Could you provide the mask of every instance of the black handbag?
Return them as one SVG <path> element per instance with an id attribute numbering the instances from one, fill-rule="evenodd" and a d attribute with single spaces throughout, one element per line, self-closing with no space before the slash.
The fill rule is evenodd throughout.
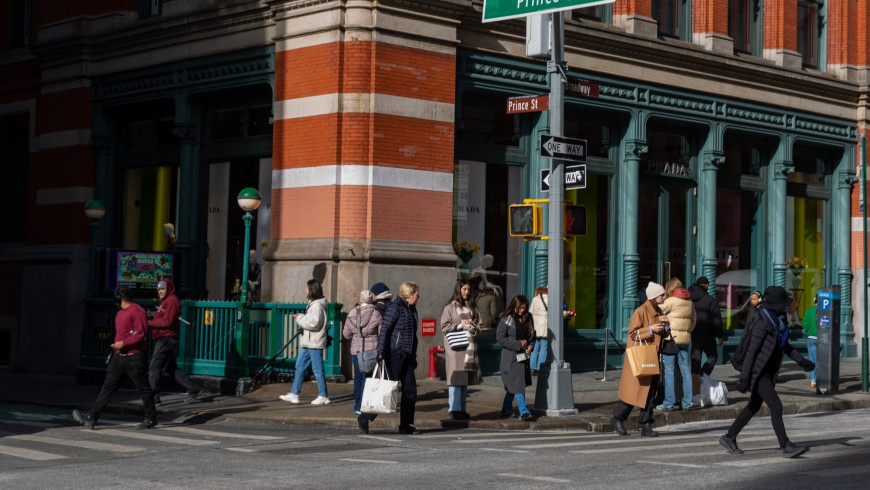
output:
<path id="1" fill-rule="evenodd" d="M 663 345 L 661 351 L 662 355 L 675 355 L 679 352 L 679 348 L 673 339 L 670 338 L 663 341 Z"/>

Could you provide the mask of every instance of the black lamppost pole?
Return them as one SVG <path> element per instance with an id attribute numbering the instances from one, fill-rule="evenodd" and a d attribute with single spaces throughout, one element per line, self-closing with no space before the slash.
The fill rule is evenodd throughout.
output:
<path id="1" fill-rule="evenodd" d="M 103 202 L 97 199 L 93 199 L 86 202 L 84 209 L 85 214 L 91 221 L 91 240 L 89 254 L 89 269 L 88 292 L 88 297 L 93 297 L 95 289 L 96 248 L 97 232 L 100 219 L 106 214 L 106 208 Z"/>
<path id="2" fill-rule="evenodd" d="M 233 367 L 238 369 L 237 375 L 241 377 L 247 375 L 247 360 L 248 356 L 249 332 L 247 326 L 249 314 L 248 307 L 248 265 L 247 260 L 250 244 L 250 228 L 253 217 L 251 212 L 258 209 L 261 203 L 260 195 L 255 188 L 248 187 L 241 190 L 237 198 L 238 204 L 244 212 L 243 219 L 245 227 L 244 236 L 244 246 L 242 254 L 242 271 L 241 290 L 238 305 L 237 319 L 235 335 L 235 353 L 239 364 Z"/>

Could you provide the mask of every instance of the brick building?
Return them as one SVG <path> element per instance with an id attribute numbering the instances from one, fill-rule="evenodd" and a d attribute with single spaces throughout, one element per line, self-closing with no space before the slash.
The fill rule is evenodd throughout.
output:
<path id="1" fill-rule="evenodd" d="M 95 273 L 95 296 L 109 294 L 114 250 L 174 251 L 180 293 L 187 298 L 231 299 L 245 263 L 241 214 L 233 199 L 242 187 L 258 187 L 265 202 L 256 215 L 252 242 L 263 265 L 264 301 L 301 301 L 306 278 L 322 278 L 328 299 L 352 306 L 360 289 L 384 281 L 395 291 L 403 280 L 422 285 L 421 317 L 438 319 L 458 271 L 451 243 L 464 240 L 478 244 L 494 261 L 487 279 L 510 295 L 526 294 L 545 281 L 546 243 L 518 241 L 507 236 L 507 204 L 544 196 L 538 180 L 550 161 L 538 156 L 537 137 L 548 132 L 547 113 L 505 114 L 507 97 L 548 92 L 545 61 L 526 57 L 524 19 L 482 24 L 480 0 L 307 1 L 303 0 L 13 0 L 0 4 L 0 270 L 6 286 L 0 300 L 0 364 L 22 372 L 67 373 L 75 370 L 89 274 Z M 869 2 L 858 0 L 618 0 L 614 3 L 567 11 L 565 31 L 569 81 L 565 109 L 565 135 L 588 140 L 588 189 L 566 193 L 566 200 L 587 206 L 587 234 L 566 246 L 566 303 L 575 310 L 566 352 L 575 368 L 598 368 L 605 328 L 620 338 L 647 280 L 711 278 L 730 329 L 740 328 L 741 308 L 751 290 L 777 283 L 795 291 L 799 317 L 822 285 L 840 285 L 843 295 L 841 344 L 845 355 L 854 356 L 861 317 L 862 254 L 856 143 L 865 131 Z M 95 197 L 108 207 L 94 232 L 97 260 L 90 264 L 91 229 L 81 207 Z M 178 242 L 170 244 L 162 229 L 173 223 Z M 439 341 L 425 337 L 421 349 Z"/>

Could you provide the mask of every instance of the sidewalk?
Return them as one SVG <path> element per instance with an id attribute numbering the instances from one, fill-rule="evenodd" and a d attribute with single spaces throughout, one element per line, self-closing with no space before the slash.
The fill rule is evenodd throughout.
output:
<path id="1" fill-rule="evenodd" d="M 418 380 L 418 396 L 415 425 L 421 429 L 470 427 L 482 429 L 539 430 L 571 429 L 601 432 L 612 430 L 609 420 L 616 401 L 620 370 L 608 370 L 606 382 L 601 371 L 572 374 L 575 406 L 579 415 L 552 417 L 543 416 L 525 423 L 515 418 L 503 419 L 499 416 L 504 391 L 500 376 L 487 377 L 482 385 L 470 387 L 467 407 L 472 419 L 465 421 L 447 421 L 447 386 L 442 380 Z M 184 405 L 185 394 L 162 394 L 163 405 L 158 407 L 158 420 L 179 418 L 205 420 L 222 416 L 236 419 L 263 420 L 292 424 L 319 424 L 356 428 L 356 416 L 352 411 L 353 383 L 329 383 L 328 388 L 331 405 L 311 406 L 317 391 L 315 382 L 304 382 L 300 404 L 294 405 L 279 400 L 278 396 L 289 391 L 290 383 L 269 384 L 243 396 L 210 395 L 203 392 L 195 402 Z M 807 375 L 793 361 L 785 360 L 779 379 L 778 392 L 783 402 L 785 414 L 805 413 L 870 408 L 870 394 L 861 392 L 861 364 L 859 359 L 840 359 L 840 392 L 829 395 L 819 395 L 810 387 Z M 0 372 L 0 402 L 41 405 L 68 409 L 89 408 L 99 392 L 99 386 L 75 386 L 75 376 L 32 375 Z M 729 386 L 728 405 L 683 412 L 655 412 L 654 426 L 709 420 L 732 420 L 745 405 L 749 395 L 734 391 L 738 373 L 728 364 L 716 366 L 713 376 Z M 137 391 L 121 390 L 106 411 L 141 416 L 142 408 Z M 370 426 L 373 431 L 395 429 L 398 425 L 398 414 L 380 415 Z M 535 384 L 526 391 L 530 407 L 534 407 L 535 389 Z M 637 411 L 625 423 L 630 430 L 637 428 Z M 760 414 L 768 414 L 766 405 Z"/>

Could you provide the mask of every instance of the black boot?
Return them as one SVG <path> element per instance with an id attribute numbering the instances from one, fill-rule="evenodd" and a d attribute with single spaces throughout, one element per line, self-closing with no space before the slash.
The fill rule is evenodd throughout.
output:
<path id="1" fill-rule="evenodd" d="M 808 451 L 810 449 L 807 447 L 794 445 L 791 441 L 788 441 L 785 446 L 782 447 L 782 456 L 785 458 L 793 458 L 802 454 Z"/>
<path id="2" fill-rule="evenodd" d="M 659 435 L 658 432 L 654 431 L 651 427 L 649 423 L 645 423 L 647 424 L 642 424 L 641 429 L 641 436 L 652 437 L 656 437 Z"/>
<path id="3" fill-rule="evenodd" d="M 610 422 L 613 428 L 614 432 L 622 436 L 627 436 L 628 434 L 624 426 L 623 422 L 615 417 L 611 417 Z"/>
<path id="4" fill-rule="evenodd" d="M 369 434 L 369 420 L 361 414 L 357 416 L 358 425 L 358 429 L 359 433 L 364 434 Z"/>

